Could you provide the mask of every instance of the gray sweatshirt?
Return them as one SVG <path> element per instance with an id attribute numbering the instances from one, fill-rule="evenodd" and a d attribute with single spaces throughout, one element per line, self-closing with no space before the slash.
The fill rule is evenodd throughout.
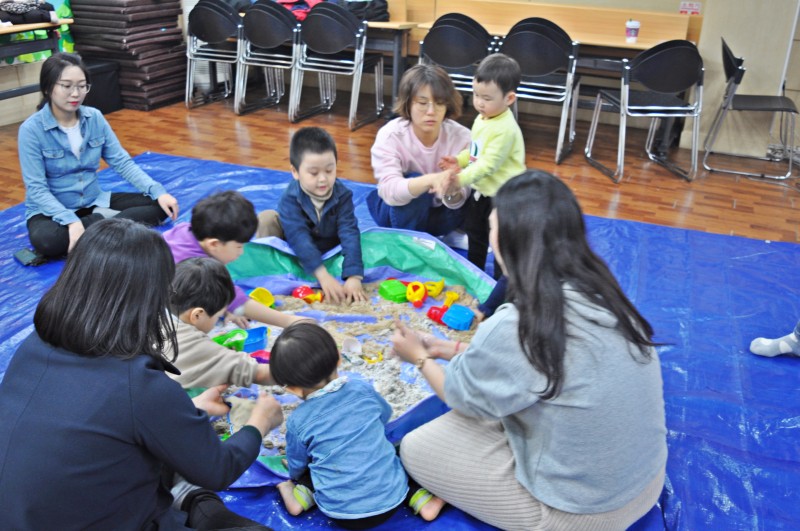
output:
<path id="1" fill-rule="evenodd" d="M 665 417 L 660 363 L 653 349 L 651 362 L 643 362 L 638 350 L 615 329 L 616 316 L 591 302 L 578 292 L 565 287 L 567 334 L 563 386 L 560 394 L 552 400 L 540 400 L 539 395 L 545 388 L 545 377 L 532 366 L 520 347 L 518 332 L 519 313 L 513 304 L 505 304 L 479 328 L 469 348 L 451 361 L 446 370 L 445 391 L 447 405 L 467 415 L 501 420 L 516 460 L 516 479 L 540 501 L 562 511 L 585 514 L 614 511 L 634 499 L 665 465 L 667 456 Z"/>

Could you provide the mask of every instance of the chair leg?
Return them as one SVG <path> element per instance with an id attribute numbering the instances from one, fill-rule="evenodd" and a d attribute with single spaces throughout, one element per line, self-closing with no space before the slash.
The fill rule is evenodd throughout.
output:
<path id="1" fill-rule="evenodd" d="M 618 173 L 601 163 L 592 156 L 593 145 L 595 140 L 599 119 L 603 103 L 602 96 L 599 92 L 596 98 L 596 102 L 587 138 L 587 141 L 584 152 L 585 158 L 588 163 L 616 182 L 620 180 L 616 178 Z"/>
<path id="2" fill-rule="evenodd" d="M 669 160 L 666 156 L 662 156 L 653 152 L 653 148 L 656 132 L 662 121 L 662 118 L 653 118 L 648 133 L 645 149 L 649 159 L 664 167 L 689 182 L 693 181 L 696 175 L 698 163 L 699 129 L 699 117 L 691 117 L 693 121 L 692 136 L 691 161 L 689 169 L 683 168 Z"/>
<path id="3" fill-rule="evenodd" d="M 621 107 L 620 112 L 619 135 L 617 162 L 617 170 L 611 177 L 614 182 L 620 182 L 624 175 L 624 161 L 626 138 L 626 130 L 627 114 Z"/>
<path id="4" fill-rule="evenodd" d="M 352 89 L 348 122 L 349 127 L 351 131 L 355 130 L 357 123 L 356 119 L 357 113 L 357 108 L 361 86 L 362 68 L 358 68 L 354 73 L 352 80 Z"/>
<path id="5" fill-rule="evenodd" d="M 577 90 L 569 86 L 566 88 L 566 95 L 562 107 L 562 112 L 559 129 L 555 160 L 556 164 L 559 164 L 572 152 L 575 132 L 574 125 L 577 104 L 575 98 L 577 94 Z M 567 124 L 568 120 L 570 125 L 567 133 Z M 566 135 L 566 148 L 564 147 L 565 139 Z"/>
<path id="6" fill-rule="evenodd" d="M 245 106 L 246 90 L 249 68 L 247 64 L 239 63 L 236 73 L 236 77 L 234 85 L 234 111 L 237 115 L 241 115 L 243 113 Z"/>
<path id="7" fill-rule="evenodd" d="M 795 146 L 794 137 L 795 133 L 796 117 L 795 113 L 785 113 L 789 126 L 790 132 L 783 136 L 782 141 L 784 153 L 789 153 L 787 172 L 783 174 L 770 174 L 763 172 L 747 172 L 725 167 L 715 167 L 710 165 L 709 158 L 714 155 L 722 155 L 727 156 L 767 162 L 776 162 L 773 158 L 712 151 L 726 114 L 724 111 L 718 122 L 715 122 L 716 129 L 712 127 L 706 139 L 703 166 L 707 171 L 726 173 L 759 179 L 776 180 L 780 181 L 792 178 L 793 166 L 793 161 Z"/>
<path id="8" fill-rule="evenodd" d="M 192 58 L 187 58 L 187 72 L 185 92 L 185 105 L 187 109 L 191 109 L 193 105 L 194 79 L 194 70 L 195 62 Z"/>

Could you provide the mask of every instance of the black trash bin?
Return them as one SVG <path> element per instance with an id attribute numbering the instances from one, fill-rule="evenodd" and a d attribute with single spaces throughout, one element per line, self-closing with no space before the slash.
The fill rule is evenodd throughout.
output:
<path id="1" fill-rule="evenodd" d="M 84 104 L 99 109 L 103 114 L 107 114 L 122 109 L 123 105 L 118 80 L 118 76 L 119 64 L 113 61 L 93 58 L 86 58 L 84 61 L 90 73 L 92 86 L 90 91 L 86 96 Z"/>

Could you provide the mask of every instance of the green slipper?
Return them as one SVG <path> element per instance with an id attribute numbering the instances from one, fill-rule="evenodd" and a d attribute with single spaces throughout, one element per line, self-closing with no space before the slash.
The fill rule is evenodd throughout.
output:
<path id="1" fill-rule="evenodd" d="M 419 488 L 413 495 L 410 500 L 409 503 L 410 508 L 412 509 L 415 515 L 418 515 L 421 510 L 433 497 L 433 496 L 430 492 L 423 488 Z"/>
<path id="2" fill-rule="evenodd" d="M 294 497 L 303 509 L 305 511 L 309 509 L 315 505 L 315 501 L 313 497 L 313 492 L 307 487 L 303 485 L 296 485 L 293 490 Z"/>

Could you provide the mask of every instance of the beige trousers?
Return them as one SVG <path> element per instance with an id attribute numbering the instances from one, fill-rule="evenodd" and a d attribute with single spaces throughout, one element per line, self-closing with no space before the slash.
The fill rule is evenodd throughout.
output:
<path id="1" fill-rule="evenodd" d="M 266 210 L 258 213 L 258 226 L 255 237 L 260 238 L 270 236 L 274 236 L 285 240 L 283 229 L 278 214 L 277 210 Z"/>
<path id="2" fill-rule="evenodd" d="M 402 461 L 409 474 L 421 485 L 450 504 L 485 522 L 505 530 L 570 530 L 605 531 L 624 530 L 647 513 L 659 498 L 664 482 L 663 470 L 636 498 L 621 508 L 610 512 L 591 514 L 576 514 L 563 512 L 548 506 L 536 499 L 515 479 L 515 460 L 500 422 L 474 419 L 453 410 L 409 433 L 403 438 L 400 451 Z"/>

